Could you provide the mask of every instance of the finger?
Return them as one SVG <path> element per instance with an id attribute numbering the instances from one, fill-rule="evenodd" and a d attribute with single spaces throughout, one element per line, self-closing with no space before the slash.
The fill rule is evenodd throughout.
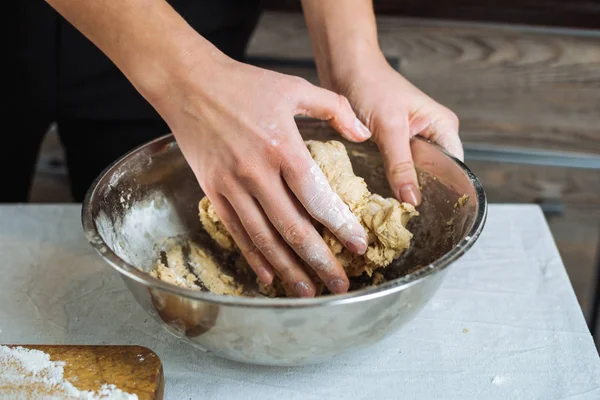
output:
<path id="1" fill-rule="evenodd" d="M 306 211 L 285 186 L 284 180 L 280 176 L 281 185 L 275 185 L 277 190 L 273 189 L 272 182 L 258 189 L 255 194 L 265 213 L 287 243 L 316 273 L 332 293 L 338 294 L 348 292 L 349 282 L 345 271 L 339 262 L 334 256 L 312 224 L 309 216 Z"/>
<path id="2" fill-rule="evenodd" d="M 449 153 L 458 159 L 464 162 L 464 150 L 459 135 L 459 126 L 458 119 L 454 114 L 450 114 L 450 116 L 443 118 L 427 127 L 421 134 L 423 136 L 433 141 L 441 146 Z"/>
<path id="3" fill-rule="evenodd" d="M 331 91 L 310 84 L 309 83 L 303 91 L 298 103 L 296 113 L 315 118 L 325 120 L 346 139 L 355 142 L 363 142 L 371 137 L 371 132 L 356 116 L 346 97 L 337 94 Z"/>
<path id="4" fill-rule="evenodd" d="M 252 241 L 244 229 L 242 224 L 235 211 L 227 199 L 223 196 L 213 196 L 215 201 L 211 200 L 219 218 L 236 243 L 242 254 L 252 269 L 257 275 L 261 282 L 267 285 L 271 284 L 275 275 L 274 269 L 261 252 L 257 251 Z"/>
<path id="5" fill-rule="evenodd" d="M 404 202 L 417 206 L 421 203 L 421 194 L 419 188 L 417 176 L 414 166 L 411 152 L 410 141 L 410 135 L 408 121 L 403 119 L 394 121 L 389 123 L 378 130 L 375 138 L 384 160 L 387 178 L 393 192 L 398 200 Z"/>
<path id="6" fill-rule="evenodd" d="M 298 296 L 303 297 L 312 297 L 316 294 L 316 289 L 312 280 L 307 274 L 292 251 L 283 240 L 274 228 L 254 198 L 249 195 L 239 195 L 234 198 L 230 198 L 232 205 L 249 237 L 253 243 L 253 249 L 250 253 L 260 252 L 270 264 L 271 264 L 282 281 L 292 287 Z"/>
<path id="7" fill-rule="evenodd" d="M 286 159 L 282 161 L 281 169 L 283 177 L 288 186 L 306 210 L 312 217 L 330 230 L 349 251 L 362 255 L 367 249 L 366 234 L 358 219 L 331 188 L 324 174 L 314 161 L 305 145 L 299 139 L 300 144 L 293 146 L 293 150 L 289 152 Z"/>

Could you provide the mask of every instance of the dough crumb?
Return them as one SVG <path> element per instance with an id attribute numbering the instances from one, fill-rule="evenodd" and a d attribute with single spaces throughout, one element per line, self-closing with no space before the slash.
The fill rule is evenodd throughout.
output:
<path id="1" fill-rule="evenodd" d="M 466 194 L 464 194 L 456 201 L 458 202 L 454 204 L 454 207 L 455 209 L 463 206 L 468 202 L 469 198 L 470 197 Z"/>
<path id="2" fill-rule="evenodd" d="M 161 256 L 150 273 L 150 275 L 171 284 L 188 289 L 210 291 L 217 294 L 241 296 L 246 290 L 242 283 L 236 281 L 232 276 L 225 272 L 219 264 L 203 249 L 191 241 L 186 241 L 182 244 L 169 239 L 165 244 L 166 250 L 161 252 Z"/>
<path id="3" fill-rule="evenodd" d="M 221 247 L 226 250 L 238 250 L 233 239 L 223 224 L 218 217 L 214 208 L 208 197 L 204 197 L 199 204 L 199 217 L 204 228 L 207 232 L 217 243 Z"/>

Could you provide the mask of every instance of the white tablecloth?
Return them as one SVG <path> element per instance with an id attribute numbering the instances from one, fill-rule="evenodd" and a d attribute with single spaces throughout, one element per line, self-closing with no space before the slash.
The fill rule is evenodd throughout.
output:
<path id="1" fill-rule="evenodd" d="M 101 260 L 85 241 L 80 222 L 80 207 L 75 205 L 39 206 L 0 206 L 0 344 L 139 344 L 154 350 L 162 358 L 166 379 L 165 399 L 344 399 L 563 399 L 600 399 L 600 360 L 555 245 L 540 209 L 534 206 L 492 205 L 484 232 L 476 245 L 451 269 L 438 293 L 414 321 L 392 337 L 367 351 L 350 354 L 328 364 L 298 368 L 270 368 L 243 365 L 219 359 L 188 346 L 166 332 L 137 304 L 117 273 Z"/>

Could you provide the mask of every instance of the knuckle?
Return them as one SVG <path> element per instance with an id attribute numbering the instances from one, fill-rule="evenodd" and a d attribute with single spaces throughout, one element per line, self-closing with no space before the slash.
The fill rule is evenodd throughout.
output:
<path id="1" fill-rule="evenodd" d="M 393 118 L 385 119 L 377 124 L 375 131 L 380 135 L 383 134 L 392 134 L 399 137 L 404 136 L 408 136 L 409 132 L 408 127 L 408 123 L 406 119 L 401 117 L 391 117 Z"/>
<path id="2" fill-rule="evenodd" d="M 199 180 L 200 187 L 202 191 L 209 199 L 213 199 L 218 195 L 219 191 L 216 184 L 215 185 L 214 179 L 212 179 L 208 177 L 203 177 L 203 178 Z"/>
<path id="3" fill-rule="evenodd" d="M 269 236 L 269 235 L 264 232 L 260 231 L 255 231 L 257 232 L 250 233 L 250 237 L 256 249 L 260 251 L 261 253 L 266 254 L 273 250 L 273 242 Z"/>
<path id="4" fill-rule="evenodd" d="M 264 138 L 261 138 L 259 144 L 261 161 L 271 167 L 280 167 L 283 161 L 293 156 L 293 149 L 290 145 L 290 140 L 288 136 L 280 133 L 280 132 L 268 133 Z M 244 161 L 241 161 L 241 168 L 245 166 L 254 169 L 258 168 L 259 161 L 255 159 L 254 166 L 245 165 Z"/>
<path id="5" fill-rule="evenodd" d="M 259 259 L 260 260 L 262 252 L 254 245 L 249 248 L 245 249 L 244 254 L 244 256 L 250 265 L 252 266 L 257 263 Z"/>
<path id="6" fill-rule="evenodd" d="M 383 126 L 387 129 L 391 131 L 398 132 L 405 129 L 408 125 L 405 119 L 403 118 L 399 118 L 395 117 L 397 118 L 391 118 L 387 121 L 383 123 Z"/>
<path id="7" fill-rule="evenodd" d="M 294 76 L 290 78 L 291 87 L 297 90 L 304 90 L 310 87 L 311 85 L 307 79 L 298 76 Z"/>
<path id="8" fill-rule="evenodd" d="M 323 278 L 329 279 L 333 277 L 337 276 L 336 263 L 325 254 L 321 254 L 320 256 L 310 256 L 308 262 L 311 267 L 317 274 Z"/>
<path id="9" fill-rule="evenodd" d="M 388 172 L 391 178 L 401 177 L 412 171 L 414 168 L 412 161 L 408 160 L 397 162 L 389 166 Z"/>
<path id="10" fill-rule="evenodd" d="M 286 179 L 298 180 L 309 175 L 309 168 L 305 165 L 304 160 L 301 156 L 297 154 L 293 151 L 288 149 L 282 149 L 282 156 L 280 160 L 280 167 L 281 171 L 285 174 Z"/>
<path id="11" fill-rule="evenodd" d="M 295 271 L 295 267 L 291 265 L 282 263 L 279 263 L 275 268 L 281 277 L 285 282 L 292 283 L 296 283 L 297 280 Z"/>
<path id="12" fill-rule="evenodd" d="M 237 179 L 233 174 L 225 173 L 220 176 L 220 187 L 221 185 L 220 191 L 224 193 L 232 193 L 235 189 L 237 185 Z"/>
<path id="13" fill-rule="evenodd" d="M 351 107 L 351 105 L 348 99 L 348 98 L 343 95 L 337 95 L 338 97 L 338 105 L 340 109 L 350 109 Z"/>
<path id="14" fill-rule="evenodd" d="M 288 148 L 285 142 L 285 138 L 278 136 L 271 136 L 264 145 L 265 149 L 265 154 L 268 160 L 273 161 L 277 163 L 284 159 L 288 156 L 289 152 Z"/>
<path id="15" fill-rule="evenodd" d="M 451 111 L 450 114 L 449 118 L 454 128 L 458 131 L 458 129 L 460 125 L 460 120 L 457 114 Z"/>
<path id="16" fill-rule="evenodd" d="M 449 124 L 454 128 L 458 128 L 459 124 L 459 118 L 457 114 L 451 110 L 450 109 L 446 109 L 445 117 Z"/>
<path id="17" fill-rule="evenodd" d="M 301 245 L 309 234 L 310 230 L 306 223 L 302 222 L 294 222 L 285 228 L 283 233 L 284 238 L 292 247 L 296 247 Z"/>
<path id="18" fill-rule="evenodd" d="M 350 103 L 349 103 L 348 99 L 344 96 L 343 95 L 335 94 L 336 98 L 336 106 L 335 110 L 334 110 L 336 114 L 339 114 L 343 112 L 346 112 L 351 109 Z"/>
<path id="19" fill-rule="evenodd" d="M 238 181 L 243 183 L 247 185 L 252 184 L 260 180 L 261 175 L 259 169 L 258 163 L 251 159 L 245 158 L 246 159 L 241 159 L 236 162 L 235 173 L 235 177 Z"/>
<path id="20" fill-rule="evenodd" d="M 331 197 L 326 195 L 324 192 L 320 191 L 307 199 L 306 203 L 306 207 L 308 211 L 314 214 L 320 215 L 321 210 L 330 207 L 335 206 L 328 201 Z"/>
<path id="21" fill-rule="evenodd" d="M 225 215 L 219 217 L 222 222 L 232 236 L 234 236 L 234 240 L 235 240 L 235 236 L 237 236 L 240 230 L 240 228 L 235 218 L 232 218 L 229 214 L 225 213 Z M 241 247 L 239 241 L 237 239 L 236 244 Z"/>

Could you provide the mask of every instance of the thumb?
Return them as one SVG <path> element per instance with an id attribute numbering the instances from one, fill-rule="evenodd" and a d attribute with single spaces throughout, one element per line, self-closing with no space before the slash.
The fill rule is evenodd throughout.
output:
<path id="1" fill-rule="evenodd" d="M 458 119 L 455 114 L 451 113 L 446 117 L 445 117 L 430 125 L 423 131 L 418 134 L 436 143 L 442 147 L 453 156 L 461 161 L 464 161 L 464 150 L 459 135 L 459 124 Z"/>
<path id="2" fill-rule="evenodd" d="M 387 178 L 395 197 L 400 201 L 409 203 L 417 207 L 421 202 L 421 194 L 419 187 L 416 171 L 414 167 L 411 151 L 410 142 L 410 136 L 408 120 L 401 120 L 403 121 L 388 124 L 382 130 L 377 132 L 376 140 L 381 153 L 383 155 Z"/>
<path id="3" fill-rule="evenodd" d="M 346 139 L 353 142 L 362 142 L 371 138 L 371 133 L 367 127 L 358 119 L 346 97 L 337 94 L 331 91 L 308 84 L 311 86 L 306 88 L 297 105 L 296 113 L 306 116 L 328 121 L 329 125 L 336 130 Z"/>

